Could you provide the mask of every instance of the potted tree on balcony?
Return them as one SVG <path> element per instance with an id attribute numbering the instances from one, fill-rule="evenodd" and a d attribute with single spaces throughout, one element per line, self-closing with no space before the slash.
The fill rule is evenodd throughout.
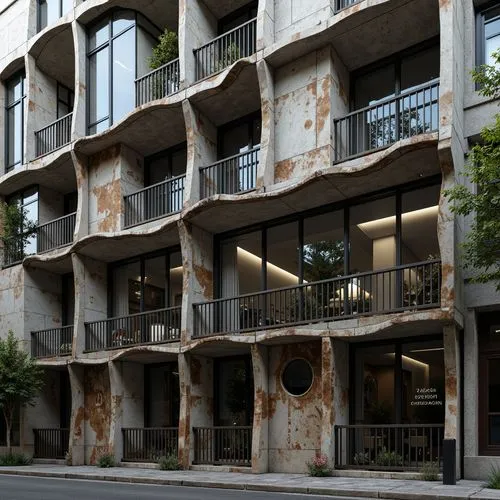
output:
<path id="1" fill-rule="evenodd" d="M 152 54 L 148 61 L 149 65 L 152 70 L 158 69 L 179 57 L 178 44 L 178 36 L 176 32 L 168 30 L 166 27 L 165 30 L 158 38 L 159 42 L 153 49 Z M 165 77 L 164 73 L 159 73 L 155 74 L 152 80 L 151 85 L 152 100 L 160 99 L 173 92 L 178 88 L 179 80 L 179 76 L 178 71 L 174 69 L 169 78 Z"/>

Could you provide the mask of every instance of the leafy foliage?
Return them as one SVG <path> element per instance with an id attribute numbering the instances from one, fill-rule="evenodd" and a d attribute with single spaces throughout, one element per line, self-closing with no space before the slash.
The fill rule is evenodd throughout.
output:
<path id="1" fill-rule="evenodd" d="M 492 469 L 488 477 L 487 483 L 485 485 L 486 488 L 495 489 L 500 489 L 500 469 L 496 468 L 492 468 Z"/>
<path id="2" fill-rule="evenodd" d="M 15 337 L 13 332 L 10 330 L 6 339 L 0 339 L 0 406 L 5 420 L 7 431 L 7 446 L 10 451 L 11 444 L 10 439 L 13 419 L 16 408 L 34 404 L 35 398 L 43 386 L 43 370 L 28 353 L 21 348 L 18 341 Z"/>
<path id="3" fill-rule="evenodd" d="M 376 465 L 381 466 L 389 467 L 394 466 L 402 466 L 403 462 L 403 457 L 394 451 L 389 451 L 384 448 L 377 456 L 375 460 Z"/>
<path id="4" fill-rule="evenodd" d="M 3 201 L 0 205 L 0 222 L 2 226 L 2 233 L 0 237 L 4 247 L 4 251 L 8 256 L 7 260 L 11 262 L 21 260 L 25 255 L 25 248 L 28 241 L 36 231 L 37 226 L 36 222 L 29 220 L 26 210 L 17 203 L 8 204 Z"/>
<path id="5" fill-rule="evenodd" d="M 101 468 L 110 468 L 115 466 L 115 459 L 114 455 L 109 453 L 106 453 L 99 456 L 96 465 Z"/>
<path id="6" fill-rule="evenodd" d="M 434 462 L 425 462 L 421 470 L 421 479 L 425 481 L 439 481 L 439 466 L 438 462 Z"/>
<path id="7" fill-rule="evenodd" d="M 344 274 L 344 244 L 342 240 L 336 241 L 320 241 L 313 243 L 304 245 L 304 278 L 309 282 L 319 281 L 336 277 Z"/>
<path id="8" fill-rule="evenodd" d="M 472 148 L 464 171 L 464 175 L 468 182 L 477 186 L 474 190 L 463 184 L 458 184 L 444 193 L 452 204 L 452 211 L 458 215 L 467 216 L 474 213 L 474 220 L 462 246 L 464 266 L 473 272 L 472 280 L 477 283 L 496 282 L 496 287 L 500 292 L 500 115 L 496 114 L 494 125 L 484 127 L 481 133 L 481 141 Z M 500 71 L 497 67 L 484 65 L 472 73 L 474 81 L 481 86 L 479 93 L 484 96 L 500 98 Z M 493 54 L 497 62 L 500 63 L 500 50 Z"/>
<path id="9" fill-rule="evenodd" d="M 24 466 L 31 465 L 34 460 L 30 457 L 21 453 L 8 453 L 5 455 L 0 456 L 0 466 Z"/>
<path id="10" fill-rule="evenodd" d="M 174 31 L 170 31 L 166 28 L 163 34 L 158 37 L 159 42 L 157 46 L 153 48 L 153 54 L 149 59 L 149 65 L 151 69 L 156 69 L 179 57 L 178 42 L 178 35 Z"/>
<path id="11" fill-rule="evenodd" d="M 176 454 L 168 454 L 170 455 L 160 457 L 158 461 L 159 468 L 162 470 L 172 471 L 175 470 L 181 470 L 181 467 L 178 458 Z"/>
<path id="12" fill-rule="evenodd" d="M 329 465 L 328 461 L 328 457 L 325 455 L 318 454 L 311 462 L 307 462 L 306 465 L 308 469 L 309 475 L 313 477 L 324 477 L 331 476 L 332 470 Z"/>

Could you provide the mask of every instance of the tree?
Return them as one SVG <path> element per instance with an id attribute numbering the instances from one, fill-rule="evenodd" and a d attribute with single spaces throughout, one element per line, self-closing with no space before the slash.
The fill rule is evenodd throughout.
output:
<path id="1" fill-rule="evenodd" d="M 14 413 L 16 409 L 29 405 L 33 406 L 35 398 L 43 386 L 43 370 L 27 352 L 21 348 L 11 329 L 6 339 L 0 339 L 0 406 L 5 420 L 7 432 L 7 446 L 10 453 L 11 447 L 11 435 Z"/>
<path id="2" fill-rule="evenodd" d="M 500 292 L 500 116 L 497 112 L 494 125 L 484 127 L 481 132 L 481 141 L 472 147 L 463 174 L 469 183 L 476 186 L 474 190 L 463 184 L 458 184 L 446 191 L 445 195 L 451 203 L 452 211 L 456 214 L 463 216 L 475 215 L 462 246 L 464 267 L 472 271 L 472 281 L 477 283 L 496 282 L 496 288 Z M 500 98 L 500 49 L 492 55 L 497 63 L 493 66 L 484 65 L 472 72 L 472 78 L 479 87 L 479 93 L 484 96 L 495 98 Z"/>

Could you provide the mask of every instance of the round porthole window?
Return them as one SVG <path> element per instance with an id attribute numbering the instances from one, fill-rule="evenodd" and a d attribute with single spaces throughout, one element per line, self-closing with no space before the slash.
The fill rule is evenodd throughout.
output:
<path id="1" fill-rule="evenodd" d="M 282 373 L 282 384 L 285 390 L 290 394 L 294 396 L 301 396 L 308 392 L 312 385 L 313 381 L 313 371 L 310 363 L 303 359 L 294 359 L 288 363 Z"/>

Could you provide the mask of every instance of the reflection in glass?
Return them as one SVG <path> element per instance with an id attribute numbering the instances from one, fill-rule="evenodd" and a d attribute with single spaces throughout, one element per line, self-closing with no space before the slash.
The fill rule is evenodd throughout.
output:
<path id="1" fill-rule="evenodd" d="M 109 48 L 106 47 L 101 50 L 90 57 L 90 104 L 89 119 L 92 124 L 108 116 L 109 114 L 109 68 L 108 64 L 109 52 Z"/>
<path id="2" fill-rule="evenodd" d="M 113 121 L 116 122 L 133 109 L 135 104 L 135 96 L 133 91 L 135 79 L 135 30 L 129 30 L 114 40 L 113 45 L 113 79 L 112 83 L 113 103 Z"/>

